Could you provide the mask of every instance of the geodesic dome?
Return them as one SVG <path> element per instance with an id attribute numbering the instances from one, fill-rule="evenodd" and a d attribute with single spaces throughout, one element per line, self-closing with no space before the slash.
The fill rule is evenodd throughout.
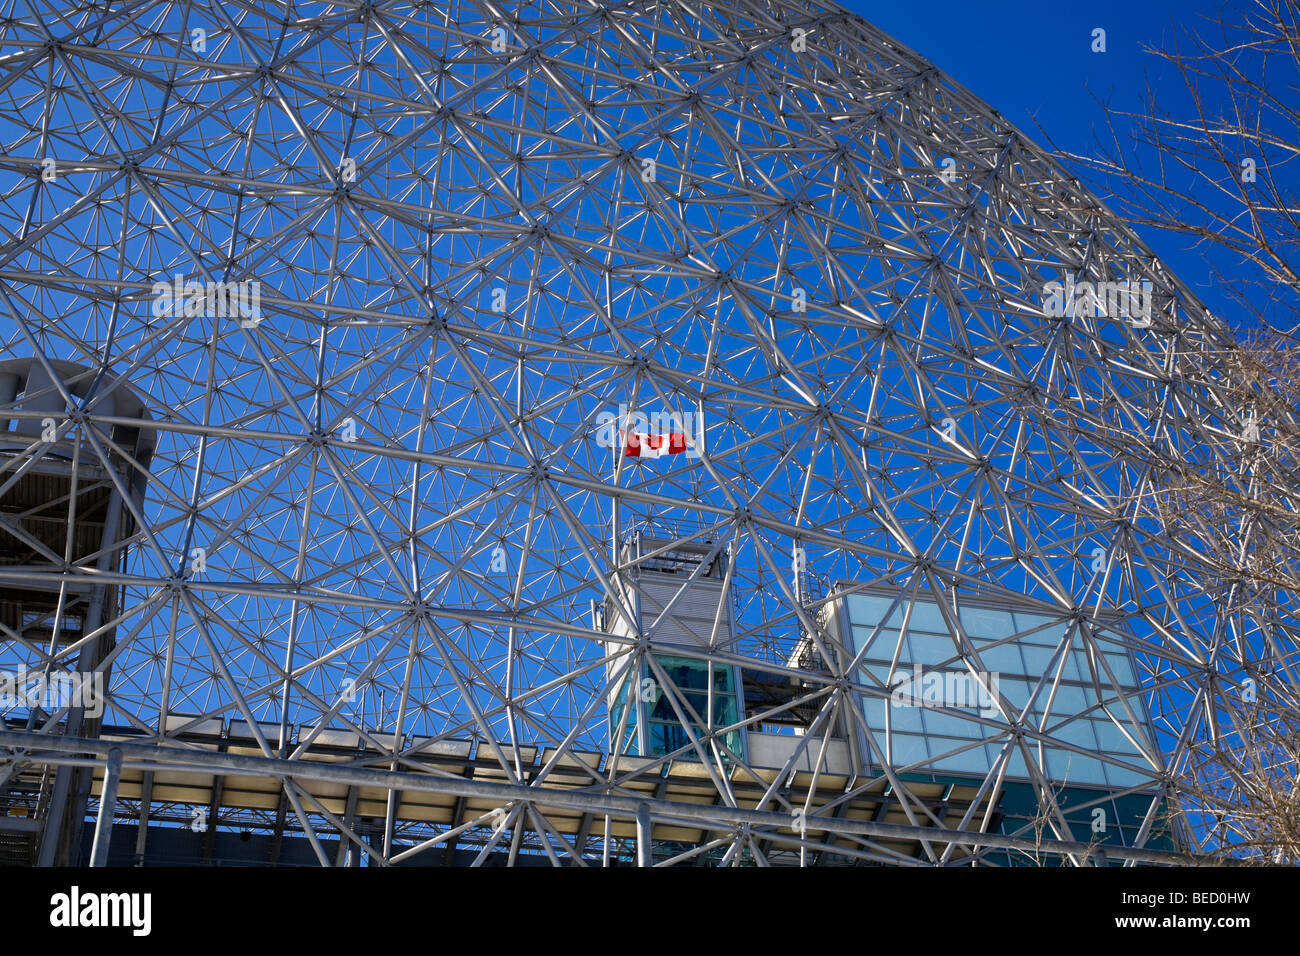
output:
<path id="1" fill-rule="evenodd" d="M 1089 841 L 1094 808 L 1129 818 L 1118 853 L 1170 846 L 1171 780 L 1211 736 L 1219 699 L 1260 654 L 1259 622 L 1232 616 L 1194 547 L 1170 537 L 1150 504 L 1162 477 L 1149 452 L 1227 464 L 1240 423 L 1221 386 L 1231 338 L 1127 228 L 990 108 L 861 19 L 826 4 L 738 2 L 713 10 L 676 2 L 531 4 L 500 12 L 472 4 L 183 4 L 35 6 L 4 20 L 2 353 L 36 362 L 6 397 L 11 437 L 0 496 L 36 461 L 88 462 L 129 513 L 112 544 L 65 552 L 49 521 L 77 524 L 76 491 L 10 508 L 14 555 L 0 575 L 14 602 L 0 645 L 9 667 L 90 665 L 109 680 L 101 736 L 158 747 L 182 779 L 153 812 L 182 826 L 211 792 L 212 752 L 243 754 L 246 801 L 222 809 L 223 821 L 257 831 L 288 827 L 312 843 L 338 834 L 376 861 L 415 860 L 458 839 L 478 855 L 611 861 L 633 853 L 636 802 L 650 860 L 982 863 L 1040 827 L 1065 847 Z M 157 444 L 145 462 L 117 445 L 115 397 L 130 392 L 147 411 Z M 924 669 L 974 679 L 986 705 L 894 706 L 923 695 Z M 149 800 L 127 746 L 124 815 Z M 21 730 L 65 734 L 71 710 L 50 708 Z M 1075 817 L 1058 797 L 1074 784 L 1093 788 Z M 304 782 L 283 784 L 278 759 L 297 762 Z M 1145 294 L 1066 293 L 1104 283 Z M 386 789 L 383 772 L 424 776 Z"/>

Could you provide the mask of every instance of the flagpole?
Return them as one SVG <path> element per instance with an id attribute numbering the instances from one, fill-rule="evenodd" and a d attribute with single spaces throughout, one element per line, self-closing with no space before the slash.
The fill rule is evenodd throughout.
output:
<path id="1" fill-rule="evenodd" d="M 619 459 L 619 450 L 624 440 L 625 415 L 620 415 L 611 444 L 612 478 L 611 483 L 611 555 L 613 567 L 618 567 L 620 557 L 618 553 L 619 530 L 618 525 L 619 512 L 618 503 Z M 622 403 L 620 405 L 620 412 L 624 411 Z"/>

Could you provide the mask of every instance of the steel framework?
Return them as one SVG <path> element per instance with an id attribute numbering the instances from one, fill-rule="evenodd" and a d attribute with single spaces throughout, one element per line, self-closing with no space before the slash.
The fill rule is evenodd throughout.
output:
<path id="1" fill-rule="evenodd" d="M 1290 694 L 1295 623 L 1250 602 L 1160 520 L 1161 452 L 1240 483 L 1240 405 L 1225 371 L 1233 339 L 1129 229 L 994 111 L 894 40 L 831 4 L 636 2 L 30 2 L 0 20 L 0 300 L 4 359 L 33 357 L 50 384 L 0 402 L 15 437 L 0 468 L 0 506 L 41 462 L 102 466 L 96 479 L 125 509 L 120 531 L 87 550 L 31 530 L 54 507 L 70 530 L 85 518 L 75 489 L 37 509 L 10 507 L 0 531 L 29 556 L 0 565 L 0 591 L 28 608 L 0 619 L 0 667 L 104 674 L 104 726 L 87 735 L 76 705 L 12 709 L 0 736 L 0 772 L 10 831 L 32 835 L 33 860 L 83 862 L 76 840 L 50 836 L 106 803 L 90 860 L 109 860 L 108 828 L 131 825 L 143 858 L 150 825 L 202 833 L 209 859 L 219 830 L 287 839 L 303 840 L 315 862 L 786 863 L 983 863 L 1042 853 L 1068 861 L 1171 862 L 1161 814 L 1191 812 L 1177 784 L 1192 755 L 1231 739 L 1234 689 L 1250 676 L 1263 699 Z M 862 670 L 863 650 L 829 624 L 847 594 L 887 591 L 947 608 L 975 598 L 1052 617 L 1095 666 L 1086 703 L 1062 705 L 1063 668 L 1038 673 L 1034 708 L 1000 696 L 995 715 L 946 714 L 978 725 L 989 764 L 980 774 L 937 773 L 942 755 L 898 761 L 860 704 L 895 690 Z M 682 547 L 726 557 L 726 632 L 699 643 L 693 658 L 784 681 L 798 691 L 708 722 L 656 655 L 656 636 L 680 610 L 644 615 L 637 569 Z M 1102 853 L 1057 796 L 1069 777 L 1047 763 L 1044 744 L 1088 752 L 1069 731 L 1099 714 L 1124 727 L 1141 715 L 1153 732 L 1129 762 L 1144 782 L 1108 790 L 1148 801 L 1132 839 Z M 645 676 L 666 696 L 686 742 L 662 753 L 631 744 L 610 703 Z M 600 431 L 635 410 L 698 424 L 687 453 L 635 457 Z M 1050 305 L 1050 283 L 1149 282 L 1148 310 Z M 121 394 L 141 401 L 156 439 L 147 463 L 119 444 Z M 997 824 L 1013 757 L 1043 812 L 1019 827 Z M 781 761 L 763 765 L 727 734 L 795 727 Z M 983 647 L 950 615 L 951 660 L 984 672 Z M 114 595 L 110 613 L 72 626 L 77 596 L 92 584 Z M 1141 693 L 1107 675 L 1104 652 L 1121 647 L 1137 662 Z M 832 767 L 834 741 L 858 741 L 860 758 Z M 1176 822 L 1184 851 L 1201 841 L 1194 817 Z M 61 767 L 72 812 L 50 813 Z"/>

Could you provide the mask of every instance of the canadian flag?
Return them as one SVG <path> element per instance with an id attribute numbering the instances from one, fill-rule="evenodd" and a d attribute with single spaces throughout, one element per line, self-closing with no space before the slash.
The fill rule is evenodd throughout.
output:
<path id="1" fill-rule="evenodd" d="M 626 457 L 658 458 L 664 455 L 685 453 L 687 447 L 685 433 L 652 434 L 629 432 L 625 432 L 624 451 Z"/>

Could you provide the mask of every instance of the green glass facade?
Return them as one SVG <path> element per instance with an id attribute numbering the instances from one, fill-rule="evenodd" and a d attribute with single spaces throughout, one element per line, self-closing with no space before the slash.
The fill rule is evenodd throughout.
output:
<path id="1" fill-rule="evenodd" d="M 680 710 L 696 739 L 705 747 L 714 732 L 736 724 L 739 719 L 737 680 L 734 667 L 684 656 L 656 653 L 654 657 L 662 675 L 645 660 L 636 678 L 625 680 L 610 713 L 611 738 L 615 738 L 626 711 L 626 723 L 622 736 L 624 753 L 645 756 L 661 756 L 685 749 L 678 759 L 699 759 L 687 730 L 678 714 Z M 741 733 L 731 729 L 718 735 L 717 742 L 738 756 L 742 753 Z M 640 695 L 645 716 L 645 747 L 641 746 L 642 735 L 637 732 L 637 709 L 634 694 Z"/>

